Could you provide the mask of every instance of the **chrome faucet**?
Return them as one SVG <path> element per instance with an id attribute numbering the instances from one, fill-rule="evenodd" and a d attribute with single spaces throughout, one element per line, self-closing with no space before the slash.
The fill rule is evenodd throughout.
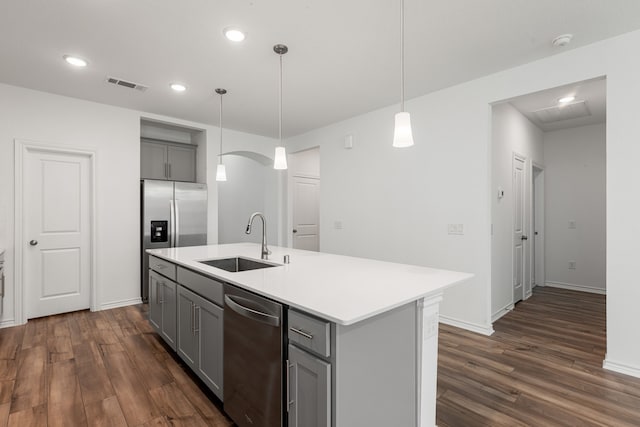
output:
<path id="1" fill-rule="evenodd" d="M 259 217 L 262 221 L 263 229 L 262 239 L 261 258 L 267 260 L 268 256 L 272 252 L 267 248 L 266 227 L 266 221 L 264 215 L 260 212 L 256 212 L 251 215 L 248 224 L 246 228 L 246 234 L 250 234 L 252 229 L 252 224 L 255 217 Z"/>

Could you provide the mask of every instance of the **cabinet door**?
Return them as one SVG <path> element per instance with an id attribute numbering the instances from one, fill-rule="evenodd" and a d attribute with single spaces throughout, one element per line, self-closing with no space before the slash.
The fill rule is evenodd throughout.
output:
<path id="1" fill-rule="evenodd" d="M 223 309 L 216 305 L 202 298 L 197 297 L 196 316 L 196 328 L 198 332 L 199 353 L 196 373 L 215 394 L 221 399 L 223 398 Z"/>
<path id="2" fill-rule="evenodd" d="M 142 141 L 141 144 L 141 165 L 140 174 L 142 179 L 158 179 L 162 180 L 167 179 L 168 164 L 167 155 L 167 145 Z"/>
<path id="3" fill-rule="evenodd" d="M 195 322 L 194 315 L 197 295 L 193 293 L 181 286 L 178 286 L 178 334 L 177 351 L 179 355 L 193 370 L 197 370 L 197 359 L 198 355 L 197 346 L 198 343 L 195 328 Z"/>
<path id="4" fill-rule="evenodd" d="M 289 361 L 288 368 L 289 380 L 287 397 L 289 401 L 287 404 L 288 412 L 289 427 L 331 427 L 331 365 L 324 361 L 290 344 L 289 349 Z"/>
<path id="5" fill-rule="evenodd" d="M 163 279 L 161 283 L 162 294 L 161 298 L 162 308 L 162 331 L 161 335 L 174 351 L 176 349 L 177 327 L 176 305 L 177 301 L 176 298 L 177 284 L 167 279 Z"/>
<path id="6" fill-rule="evenodd" d="M 167 147 L 169 170 L 169 174 L 168 176 L 170 180 L 180 181 L 195 182 L 196 174 L 196 148 L 188 146 L 184 147 L 169 145 Z"/>
<path id="7" fill-rule="evenodd" d="M 157 332 L 161 334 L 162 314 L 161 295 L 160 297 L 161 287 L 159 277 L 155 272 L 149 270 L 149 279 L 148 283 L 149 289 L 149 298 L 148 302 L 149 306 L 149 321 Z"/>

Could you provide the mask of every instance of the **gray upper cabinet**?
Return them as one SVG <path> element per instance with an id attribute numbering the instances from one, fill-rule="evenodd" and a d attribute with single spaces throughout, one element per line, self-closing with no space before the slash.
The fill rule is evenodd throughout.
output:
<path id="1" fill-rule="evenodd" d="M 173 180 L 176 181 L 196 182 L 196 146 L 185 144 L 175 144 L 143 139 L 141 143 L 141 179 Z"/>
<path id="2" fill-rule="evenodd" d="M 289 401 L 287 402 L 289 427 L 331 427 L 331 365 L 325 361 L 290 344 L 289 348 L 289 377 L 287 397 Z"/>
<path id="3" fill-rule="evenodd" d="M 221 399 L 223 398 L 223 309 L 182 286 L 178 286 L 178 338 L 177 351 L 180 356 L 212 391 Z"/>

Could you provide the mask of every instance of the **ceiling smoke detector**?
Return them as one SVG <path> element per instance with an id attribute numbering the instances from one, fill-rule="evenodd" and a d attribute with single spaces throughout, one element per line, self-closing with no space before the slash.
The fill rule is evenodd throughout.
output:
<path id="1" fill-rule="evenodd" d="M 553 46 L 558 47 L 563 47 L 567 45 L 572 41 L 573 35 L 571 34 L 564 34 L 555 38 L 552 42 Z"/>

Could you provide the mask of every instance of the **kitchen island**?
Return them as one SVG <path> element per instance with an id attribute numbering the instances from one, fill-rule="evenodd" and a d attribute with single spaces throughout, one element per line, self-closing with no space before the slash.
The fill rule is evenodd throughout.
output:
<path id="1" fill-rule="evenodd" d="M 310 319 L 309 327 L 325 320 L 329 326 L 326 355 L 316 351 L 331 367 L 328 424 L 335 427 L 376 426 L 435 426 L 438 309 L 444 289 L 472 277 L 471 274 L 272 246 L 268 262 L 277 265 L 272 267 L 238 272 L 230 272 L 204 264 L 200 261 L 233 257 L 260 259 L 260 244 L 236 244 L 160 249 L 146 251 L 152 256 L 170 263 L 186 274 L 197 274 L 259 295 L 283 304 L 291 312 L 290 319 Z M 297 339 L 289 331 L 289 337 L 296 343 L 303 343 Z M 285 255 L 289 256 L 290 263 L 284 264 Z"/>

